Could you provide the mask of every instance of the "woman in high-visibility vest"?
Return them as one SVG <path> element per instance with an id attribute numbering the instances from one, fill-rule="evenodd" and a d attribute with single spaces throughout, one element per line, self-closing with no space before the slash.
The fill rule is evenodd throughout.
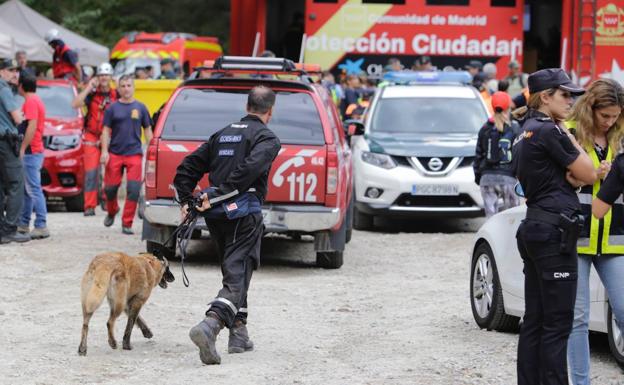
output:
<path id="1" fill-rule="evenodd" d="M 574 385 L 590 384 L 589 369 L 589 352 L 588 333 L 590 302 L 589 278 L 592 263 L 606 289 L 615 319 L 624 321 L 624 285 L 622 280 L 624 276 L 624 205 L 620 197 L 601 220 L 591 215 L 591 200 L 596 197 L 616 155 L 622 151 L 622 141 L 624 137 L 624 90 L 615 80 L 601 79 L 592 83 L 585 94 L 579 98 L 573 108 L 568 126 L 575 126 L 575 136 L 591 158 L 599 176 L 595 184 L 582 187 L 578 195 L 586 221 L 577 244 L 578 258 L 578 276 L 573 328 L 568 341 L 568 362 L 570 376 Z"/>

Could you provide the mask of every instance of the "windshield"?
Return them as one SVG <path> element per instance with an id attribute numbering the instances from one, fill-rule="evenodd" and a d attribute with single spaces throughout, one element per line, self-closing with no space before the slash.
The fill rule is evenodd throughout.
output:
<path id="1" fill-rule="evenodd" d="M 433 98 L 412 97 L 408 98 L 388 98 L 379 100 L 373 114 L 370 128 L 371 132 L 395 133 L 467 133 L 476 134 L 488 118 L 487 114 L 480 100 L 476 98 Z"/>
<path id="2" fill-rule="evenodd" d="M 187 88 L 181 91 L 176 98 L 166 120 L 163 130 L 162 139 L 174 139 L 207 140 L 212 134 L 230 124 L 238 121 L 246 115 L 245 108 L 247 101 L 247 90 L 230 90 L 196 89 Z M 268 126 L 279 138 L 283 144 L 308 144 L 323 145 L 325 141 L 321 120 L 315 104 L 310 94 L 299 92 L 277 92 L 273 114 Z"/>
<path id="3" fill-rule="evenodd" d="M 78 109 L 72 108 L 71 104 L 74 98 L 74 94 L 72 88 L 63 86 L 54 86 L 38 85 L 37 88 L 36 93 L 44 103 L 46 111 L 46 116 L 61 118 L 74 118 L 78 116 Z"/>
<path id="4" fill-rule="evenodd" d="M 118 60 L 114 65 L 114 76 L 117 77 L 126 74 L 134 74 L 137 67 L 138 68 L 144 68 L 150 66 L 152 67 L 153 78 L 155 79 L 159 77 L 161 73 L 160 68 L 160 60 L 156 58 L 127 58 L 129 59 Z"/>

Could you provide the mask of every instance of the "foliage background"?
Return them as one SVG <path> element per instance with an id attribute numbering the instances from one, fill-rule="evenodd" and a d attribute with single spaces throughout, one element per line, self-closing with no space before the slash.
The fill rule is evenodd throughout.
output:
<path id="1" fill-rule="evenodd" d="M 152 0 L 148 1 L 142 0 L 21 0 L 27 5 L 45 16 L 71 30 L 110 48 L 118 41 L 125 32 L 134 31 L 163 32 L 186 32 L 206 36 L 214 36 L 218 37 L 225 51 L 229 49 L 229 22 L 230 0 Z M 6 0 L 0 0 L 1 4 Z"/>

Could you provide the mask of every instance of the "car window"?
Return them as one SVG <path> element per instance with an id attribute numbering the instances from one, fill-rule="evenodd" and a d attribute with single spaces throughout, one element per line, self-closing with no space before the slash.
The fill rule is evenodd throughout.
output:
<path id="1" fill-rule="evenodd" d="M 230 90 L 196 89 L 189 88 L 181 91 L 175 99 L 166 119 L 161 137 L 165 139 L 190 140 L 207 140 L 211 135 L 229 124 L 237 121 L 246 115 L 245 108 L 247 100 L 247 90 Z M 283 144 L 309 144 L 318 145 L 325 144 L 323 129 L 318 110 L 311 95 L 300 92 L 277 92 L 273 114 L 268 126 L 279 138 Z"/>
<path id="2" fill-rule="evenodd" d="M 78 116 L 78 109 L 72 108 L 71 103 L 75 96 L 73 91 L 70 87 L 37 85 L 36 93 L 44 103 L 46 111 L 46 116 L 61 118 L 74 118 Z"/>
<path id="3" fill-rule="evenodd" d="M 371 132 L 400 133 L 424 132 L 429 133 L 476 133 L 488 118 L 485 110 L 479 99 L 457 98 L 388 98 L 379 100 L 371 117 Z"/>

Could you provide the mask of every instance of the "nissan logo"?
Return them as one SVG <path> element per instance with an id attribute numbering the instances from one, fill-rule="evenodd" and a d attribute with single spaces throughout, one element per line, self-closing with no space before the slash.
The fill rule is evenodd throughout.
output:
<path id="1" fill-rule="evenodd" d="M 435 171 L 436 172 L 441 170 L 443 166 L 443 163 L 441 159 L 436 157 L 432 158 L 431 158 L 427 165 L 431 171 Z"/>

